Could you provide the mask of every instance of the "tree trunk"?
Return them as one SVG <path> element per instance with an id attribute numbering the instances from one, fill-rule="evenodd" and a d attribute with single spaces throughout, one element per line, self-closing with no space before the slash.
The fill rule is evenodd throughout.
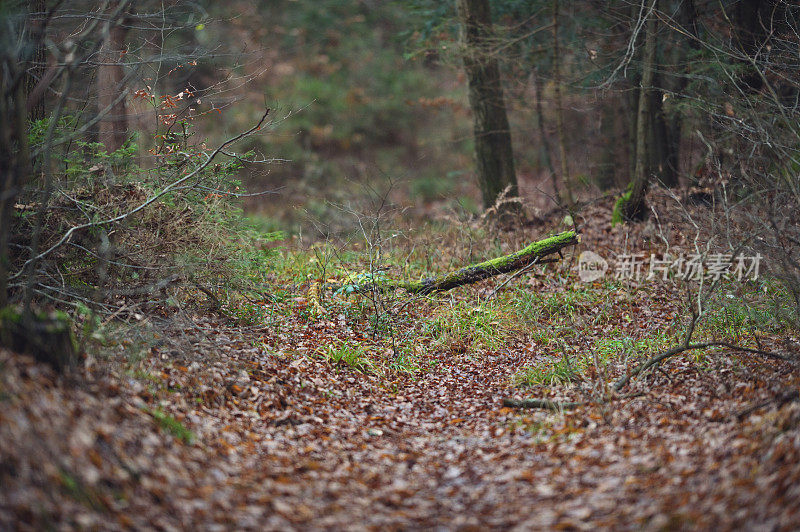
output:
<path id="1" fill-rule="evenodd" d="M 533 72 L 533 76 L 535 96 L 535 109 L 537 117 L 538 127 L 541 139 L 541 145 L 540 149 L 542 156 L 542 160 L 550 175 L 555 200 L 560 205 L 564 204 L 561 194 L 556 171 L 553 164 L 551 154 L 551 147 L 544 123 L 544 115 L 542 103 L 542 97 L 543 93 L 541 79 L 537 72 Z"/>
<path id="2" fill-rule="evenodd" d="M 619 114 L 619 105 L 615 98 L 607 98 L 600 102 L 600 114 L 599 135 L 600 154 L 597 161 L 595 183 L 603 191 L 613 188 L 617 183 L 617 149 L 625 135 L 621 135 L 617 127 L 617 118 Z"/>
<path id="3" fill-rule="evenodd" d="M 8 278 L 10 274 L 11 261 L 10 244 L 12 218 L 15 202 L 20 193 L 23 182 L 30 174 L 30 155 L 28 143 L 28 127 L 24 75 L 17 58 L 7 53 L 10 46 L 5 53 L 0 52 L 0 68 L 5 72 L 0 78 L 0 309 L 8 303 Z"/>
<path id="4" fill-rule="evenodd" d="M 682 110 L 677 106 L 671 103 L 679 101 L 688 83 L 687 60 L 689 49 L 697 49 L 699 45 L 692 39 L 688 39 L 683 35 L 678 35 L 667 47 L 665 63 L 673 66 L 673 71 L 663 73 L 660 85 L 671 98 L 662 107 L 661 112 L 664 118 L 666 130 L 668 154 L 666 160 L 667 174 L 661 177 L 666 186 L 678 186 L 680 179 L 680 152 L 683 121 Z M 697 14 L 693 0 L 673 0 L 668 7 L 669 12 L 676 13 L 676 21 L 678 25 L 694 37 L 698 37 Z"/>
<path id="5" fill-rule="evenodd" d="M 516 196 L 518 191 L 514 165 L 511 139 L 497 59 L 491 55 L 490 40 L 492 32 L 491 14 L 489 0 L 458 0 L 458 9 L 462 27 L 462 41 L 464 45 L 464 54 L 463 61 L 469 84 L 469 99 L 474 118 L 474 130 L 478 177 L 485 208 L 491 207 L 497 198 L 507 187 L 512 187 L 507 196 Z"/>
<path id="6" fill-rule="evenodd" d="M 763 0 L 739 0 L 733 8 L 733 33 L 735 48 L 749 59 L 755 59 L 760 50 L 764 49 L 767 40 L 766 29 L 772 22 L 764 22 L 760 16 L 762 6 L 768 7 L 771 2 Z M 742 60 L 742 67 L 744 71 L 740 78 L 747 89 L 754 92 L 759 90 L 764 82 L 750 60 Z M 776 15 L 772 13 L 769 19 Z"/>
<path id="7" fill-rule="evenodd" d="M 37 76 L 41 76 L 44 64 L 43 23 L 39 20 L 46 8 L 44 0 L 37 0 L 28 7 L 24 37 L 33 50 L 31 55 L 17 55 L 15 35 L 10 34 L 0 36 L 0 90 L 0 310 L 9 302 L 8 280 L 11 266 L 11 254 L 10 247 L 12 218 L 15 203 L 21 192 L 21 188 L 32 172 L 28 136 L 28 121 L 43 118 L 43 107 L 28 108 L 27 97 L 37 83 Z M 2 22 L 7 22 L 10 14 L 6 14 Z"/>
<path id="8" fill-rule="evenodd" d="M 98 111 L 101 112 L 110 107 L 109 112 L 99 121 L 99 142 L 103 144 L 107 153 L 111 153 L 121 148 L 127 137 L 127 113 L 125 99 L 123 98 L 114 103 L 125 88 L 123 85 L 124 73 L 121 60 L 125 50 L 124 40 L 128 29 L 119 23 L 110 28 L 108 37 L 102 45 L 100 51 L 100 64 L 97 68 L 97 83 Z"/>
<path id="9" fill-rule="evenodd" d="M 553 0 L 553 23 L 552 27 L 553 35 L 553 76 L 555 88 L 557 127 L 562 182 L 565 189 L 565 199 L 568 205 L 572 205 L 574 201 L 574 197 L 567 159 L 565 132 L 564 129 L 563 104 L 560 67 L 560 58 L 558 34 L 559 8 L 559 0 Z"/>
<path id="10" fill-rule="evenodd" d="M 677 167 L 677 152 L 675 148 L 671 130 L 668 126 L 664 111 L 664 92 L 654 87 L 652 90 L 648 90 L 648 108 L 647 113 L 650 122 L 648 146 L 649 150 L 649 168 L 659 183 L 667 187 L 673 187 L 677 185 L 678 176 Z M 660 76 L 654 76 L 654 84 L 659 86 Z"/>
<path id="11" fill-rule="evenodd" d="M 555 253 L 566 247 L 578 244 L 580 240 L 578 235 L 573 231 L 568 231 L 534 243 L 512 254 L 482 262 L 439 277 L 431 278 L 415 282 L 402 283 L 398 285 L 410 293 L 425 294 L 449 290 L 456 287 L 477 282 L 499 274 L 513 272 L 534 263 L 542 262 L 543 258 Z"/>
<path id="12" fill-rule="evenodd" d="M 637 121 L 641 76 L 632 76 L 631 85 L 624 93 L 622 97 L 625 104 L 627 123 L 626 149 L 627 155 L 627 175 L 623 185 L 630 185 L 635 174 L 636 158 L 637 128 Z"/>
<path id="13" fill-rule="evenodd" d="M 645 44 L 643 58 L 641 86 L 639 90 L 639 97 L 636 127 L 636 138 L 635 169 L 629 191 L 620 198 L 615 207 L 613 219 L 616 223 L 625 220 L 635 221 L 644 219 L 647 215 L 647 209 L 645 199 L 649 184 L 650 172 L 649 164 L 650 160 L 649 153 L 649 131 L 653 120 L 649 113 L 652 109 L 649 100 L 650 94 L 653 88 L 656 41 L 657 18 L 654 12 L 657 7 L 657 0 L 652 0 L 647 13 L 647 20 L 645 26 Z"/>

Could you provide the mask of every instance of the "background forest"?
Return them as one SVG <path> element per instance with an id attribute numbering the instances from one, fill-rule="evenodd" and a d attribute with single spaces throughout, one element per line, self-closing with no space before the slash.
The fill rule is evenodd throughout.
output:
<path id="1" fill-rule="evenodd" d="M 785 0 L 488 0 L 304 1 L 0 0 L 0 448 L 0 528 L 418 528 L 791 528 L 800 516 L 800 409 L 797 358 L 800 317 L 800 7 Z"/>

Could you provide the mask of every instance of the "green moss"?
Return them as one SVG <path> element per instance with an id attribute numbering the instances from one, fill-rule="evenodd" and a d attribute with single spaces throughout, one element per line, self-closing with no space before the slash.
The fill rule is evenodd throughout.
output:
<path id="1" fill-rule="evenodd" d="M 399 284 L 409 292 L 427 292 L 433 284 L 440 286 L 439 290 L 446 290 L 462 284 L 462 281 L 475 277 L 479 279 L 488 277 L 497 272 L 508 272 L 527 263 L 525 259 L 540 258 L 555 252 L 569 244 L 579 242 L 579 238 L 574 231 L 566 231 L 554 236 L 530 244 L 521 250 L 512 254 L 478 263 L 448 274 L 442 278 L 432 278 L 421 281 Z M 479 275 L 479 272 L 485 272 L 485 275 Z"/>
<path id="2" fill-rule="evenodd" d="M 632 190 L 630 186 L 629 186 L 627 191 L 620 196 L 616 202 L 613 210 L 611 219 L 612 227 L 616 226 L 617 224 L 624 223 L 625 219 L 624 213 L 631 198 Z"/>

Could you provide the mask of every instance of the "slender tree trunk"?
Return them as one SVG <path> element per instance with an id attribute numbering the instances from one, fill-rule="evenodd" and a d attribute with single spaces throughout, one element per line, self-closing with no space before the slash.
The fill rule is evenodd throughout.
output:
<path id="1" fill-rule="evenodd" d="M 128 29 L 118 23 L 110 28 L 109 35 L 100 50 L 100 64 L 97 69 L 97 83 L 98 111 L 102 111 L 110 106 L 110 111 L 99 121 L 99 142 L 104 145 L 107 153 L 111 153 L 119 149 L 124 143 L 127 137 L 127 113 L 125 99 L 123 98 L 114 103 L 124 89 L 123 85 L 124 73 L 121 60 L 125 50 L 125 37 Z"/>
<path id="2" fill-rule="evenodd" d="M 601 190 L 608 190 L 616 185 L 617 177 L 617 147 L 624 135 L 620 135 L 617 129 L 618 103 L 614 99 L 610 98 L 600 102 L 600 114 L 599 139 L 601 152 L 597 164 L 597 170 L 595 182 Z"/>
<path id="3" fill-rule="evenodd" d="M 491 207 L 501 192 L 511 186 L 510 197 L 518 194 L 510 131 L 497 59 L 490 54 L 490 39 L 492 32 L 491 14 L 489 0 L 458 0 L 458 9 L 462 26 L 462 41 L 464 45 L 464 65 L 469 85 L 469 99 L 474 118 L 474 130 L 478 177 L 485 208 Z"/>
<path id="4" fill-rule="evenodd" d="M 32 56 L 26 63 L 26 71 L 23 83 L 25 94 L 29 99 L 27 107 L 29 121 L 42 120 L 45 116 L 44 98 L 36 98 L 33 102 L 29 98 L 37 85 L 43 81 L 46 69 L 46 54 L 45 41 L 42 35 L 44 29 L 46 9 L 46 0 L 34 0 L 29 3 L 29 14 L 27 28 L 27 36 L 34 49 Z"/>
<path id="5" fill-rule="evenodd" d="M 16 201 L 20 194 L 22 185 L 31 173 L 30 152 L 28 142 L 28 121 L 31 117 L 27 105 L 27 94 L 35 83 L 30 72 L 26 70 L 36 58 L 28 56 L 19 57 L 14 51 L 17 44 L 13 36 L 0 34 L 0 309 L 9 302 L 8 279 L 11 267 L 11 255 L 10 248 L 12 216 Z M 34 47 L 34 56 L 40 52 L 39 41 L 43 41 L 39 29 L 29 14 L 42 7 L 38 1 L 28 9 L 25 36 Z"/>
<path id="6" fill-rule="evenodd" d="M 9 75 L 0 76 L 0 309 L 8 303 L 8 279 L 11 263 L 10 246 L 12 213 L 24 179 L 30 174 L 30 159 L 28 143 L 27 110 L 25 103 L 25 94 L 24 73 L 17 70 L 17 65 L 0 65 Z"/>
<path id="7" fill-rule="evenodd" d="M 669 142 L 669 156 L 667 161 L 674 178 L 672 184 L 667 183 L 668 186 L 678 186 L 680 181 L 680 159 L 682 136 L 683 118 L 681 109 L 669 103 L 678 101 L 682 95 L 688 83 L 688 67 L 687 63 L 688 51 L 699 47 L 696 41 L 679 34 L 666 53 L 667 57 L 667 63 L 671 64 L 675 70 L 665 76 L 662 86 L 671 97 L 666 106 L 664 112 Z M 681 29 L 698 38 L 697 15 L 694 0 L 673 0 L 669 8 L 671 12 L 677 12 L 676 21 Z"/>
<path id="8" fill-rule="evenodd" d="M 541 79 L 537 72 L 533 72 L 533 77 L 534 85 L 535 109 L 537 117 L 538 127 L 541 139 L 541 147 L 542 159 L 550 175 L 555 200 L 560 205 L 564 204 L 561 194 L 556 171 L 551 158 L 551 147 L 544 123 L 544 116 L 542 102 L 542 97 L 543 93 Z"/>
<path id="9" fill-rule="evenodd" d="M 677 185 L 678 178 L 677 165 L 677 155 L 672 137 L 672 133 L 668 125 L 664 111 L 664 93 L 661 89 L 655 88 L 648 90 L 648 115 L 650 122 L 648 146 L 649 146 L 649 167 L 652 173 L 661 184 L 667 187 L 673 187 Z M 659 86 L 661 76 L 654 76 L 654 85 Z"/>
<path id="10" fill-rule="evenodd" d="M 641 75 L 638 78 L 634 77 L 631 81 L 632 86 L 627 90 L 623 96 L 625 102 L 627 123 L 627 151 L 628 155 L 627 162 L 627 178 L 623 184 L 628 186 L 633 180 L 633 176 L 635 175 L 636 157 L 637 129 L 638 107 L 640 89 Z"/>
<path id="11" fill-rule="evenodd" d="M 629 193 L 624 196 L 618 206 L 621 217 L 627 220 L 640 220 L 645 218 L 647 214 L 645 198 L 648 189 L 650 172 L 649 162 L 648 130 L 653 118 L 648 116 L 651 109 L 648 99 L 653 87 L 656 44 L 655 39 L 657 19 L 653 11 L 657 8 L 657 0 L 652 0 L 647 12 L 648 16 L 645 27 L 645 45 L 643 58 L 641 86 L 639 92 L 636 133 L 635 170 Z"/>
<path id="12" fill-rule="evenodd" d="M 568 205 L 572 205 L 574 198 L 572 184 L 567 161 L 566 143 L 564 125 L 564 119 L 560 64 L 560 57 L 558 33 L 559 9 L 559 0 L 553 0 L 553 76 L 555 88 L 556 110 L 556 118 L 562 181 L 565 189 L 565 199 Z"/>

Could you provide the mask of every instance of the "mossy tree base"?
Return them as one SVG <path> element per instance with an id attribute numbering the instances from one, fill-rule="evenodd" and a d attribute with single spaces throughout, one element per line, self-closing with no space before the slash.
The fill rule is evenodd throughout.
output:
<path id="1" fill-rule="evenodd" d="M 633 195 L 633 191 L 629 189 L 619 197 L 613 209 L 611 222 L 612 226 L 626 222 L 635 222 L 644 220 L 647 216 L 648 211 L 644 197 L 636 198 Z"/>
<path id="2" fill-rule="evenodd" d="M 66 314 L 59 312 L 48 313 L 42 312 L 37 312 L 27 315 L 11 306 L 0 309 L 0 345 L 18 353 L 29 353 L 38 361 L 50 364 L 58 371 L 62 371 L 74 365 L 77 359 L 77 350 L 70 319 Z"/>

